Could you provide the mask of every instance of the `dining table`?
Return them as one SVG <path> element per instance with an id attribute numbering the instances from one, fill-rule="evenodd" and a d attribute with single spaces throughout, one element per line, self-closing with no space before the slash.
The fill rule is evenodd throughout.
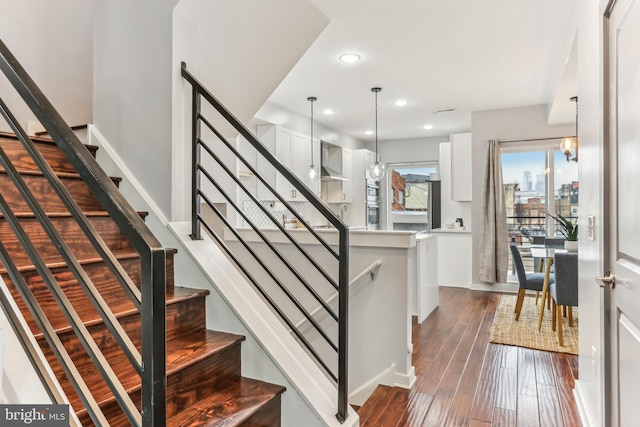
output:
<path id="1" fill-rule="evenodd" d="M 556 253 L 561 253 L 568 252 L 564 249 L 560 248 L 548 247 L 540 245 L 531 245 L 530 248 L 531 255 L 534 259 L 537 258 L 541 259 L 544 264 L 545 272 L 543 284 L 542 295 L 538 324 L 538 330 L 541 330 L 542 321 L 545 307 L 548 296 L 549 284 L 550 271 L 554 261 L 554 257 Z"/>

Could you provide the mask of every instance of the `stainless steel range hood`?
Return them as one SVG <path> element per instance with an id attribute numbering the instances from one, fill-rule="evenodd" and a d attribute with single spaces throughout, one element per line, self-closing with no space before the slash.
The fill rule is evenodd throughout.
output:
<path id="1" fill-rule="evenodd" d="M 327 166 L 322 165 L 321 170 L 321 181 L 348 181 L 348 179 L 344 178 L 340 173 L 334 170 Z"/>
<path id="2" fill-rule="evenodd" d="M 321 181 L 348 181 L 348 179 L 344 178 L 342 174 L 342 147 L 322 141 L 321 144 Z"/>

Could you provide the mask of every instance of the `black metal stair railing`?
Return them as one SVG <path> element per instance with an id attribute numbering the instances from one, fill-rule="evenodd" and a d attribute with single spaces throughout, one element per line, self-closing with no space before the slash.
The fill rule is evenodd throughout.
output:
<path id="1" fill-rule="evenodd" d="M 108 306 L 74 254 L 70 246 L 55 228 L 45 210 L 40 204 L 4 151 L 0 148 L 0 162 L 51 241 L 128 359 L 142 379 L 142 411 L 138 409 L 120 382 L 81 319 L 7 201 L 0 194 L 0 210 L 80 341 L 132 425 L 153 426 L 166 424 L 166 407 L 165 322 L 156 321 L 165 317 L 165 250 L 153 235 L 138 214 L 125 200 L 115 185 L 68 126 L 2 41 L 0 39 L 0 68 L 86 184 L 140 256 L 141 262 L 141 285 L 139 290 L 73 198 L 2 100 L 0 98 L 0 112 L 82 231 L 141 314 L 142 324 L 142 355 L 137 349 Z M 96 426 L 109 424 L 33 294 L 5 246 L 0 242 L 0 256 L 10 278 L 22 297 Z M 54 402 L 61 403 L 59 394 L 49 390 Z M 3 310 L 9 310 L 5 294 L 2 298 Z M 24 329 L 11 322 L 17 333 L 24 334 Z M 26 339 L 23 335 L 20 340 L 27 351 Z"/>
<path id="2" fill-rule="evenodd" d="M 341 423 L 346 419 L 348 408 L 348 363 L 347 354 L 349 258 L 348 227 L 297 176 L 286 167 L 230 112 L 187 70 L 186 64 L 182 63 L 182 76 L 192 87 L 191 111 L 192 149 L 192 238 L 201 240 L 203 228 L 235 264 L 318 364 L 337 384 L 337 418 Z M 276 191 L 275 185 L 259 173 L 258 169 L 225 138 L 221 130 L 230 127 L 246 141 L 259 157 L 267 163 L 299 193 L 313 209 L 337 230 L 339 242 L 330 244 L 321 237 L 301 212 Z M 329 267 L 302 245 L 283 224 L 242 181 L 225 160 L 225 155 L 233 158 L 232 162 L 240 162 L 303 227 L 333 261 Z M 294 250 L 297 257 L 295 261 L 269 239 L 262 227 L 238 202 L 238 194 L 251 203 L 266 218 L 270 228 L 278 230 Z M 214 203 L 212 194 L 221 199 L 255 233 L 259 242 L 265 246 L 267 255 L 245 239 L 228 213 L 223 211 Z M 228 230 L 255 268 L 251 268 L 206 218 L 201 211 L 202 205 L 206 206 Z M 308 278 L 320 276 L 333 292 L 338 291 L 338 312 L 330 306 Z M 333 337 L 310 311 L 304 300 L 309 298 L 330 316 L 336 332 Z M 294 315 L 302 316 L 316 331 L 320 344 L 304 335 L 292 319 Z M 270 280 L 276 290 L 286 296 L 284 304 L 260 281 L 259 274 Z M 203 111 L 213 109 L 222 123 L 216 127 Z M 212 144 L 203 136 L 202 124 L 213 139 L 225 152 L 212 148 Z M 305 293 L 301 296 L 292 290 L 291 280 L 297 282 Z M 287 274 L 284 279 L 274 270 L 275 259 Z M 327 360 L 326 352 L 317 349 L 329 347 L 334 353 L 335 359 Z M 204 99 L 206 108 L 201 105 Z M 299 259 L 308 264 L 303 265 Z"/>

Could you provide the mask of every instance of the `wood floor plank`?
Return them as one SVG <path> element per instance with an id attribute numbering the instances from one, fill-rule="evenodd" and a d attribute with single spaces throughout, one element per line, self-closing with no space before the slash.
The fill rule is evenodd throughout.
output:
<path id="1" fill-rule="evenodd" d="M 538 403 L 539 407 L 540 427 L 560 427 L 564 426 L 562 413 L 556 387 L 548 385 L 540 384 L 539 388 Z"/>
<path id="2" fill-rule="evenodd" d="M 434 396 L 416 392 L 412 394 L 407 409 L 396 426 L 417 427 L 423 425 L 423 421 L 433 401 Z M 365 427 L 362 423 L 360 427 Z"/>
<path id="3" fill-rule="evenodd" d="M 517 402 L 516 423 L 517 427 L 540 427 L 538 408 L 538 397 L 529 395 L 519 394 L 517 398 Z"/>
<path id="4" fill-rule="evenodd" d="M 381 385 L 358 411 L 363 427 L 447 426 L 451 427 L 526 426 L 580 426 L 572 391 L 577 362 L 577 356 L 539 351 L 489 343 L 489 332 L 501 294 L 461 289 L 440 288 L 440 306 L 421 325 L 413 318 L 412 328 L 414 349 L 412 360 L 418 381 L 411 391 Z M 540 396 L 541 386 L 545 394 Z"/>
<path id="5" fill-rule="evenodd" d="M 568 427 L 581 426 L 580 418 L 578 414 L 573 391 L 574 387 L 574 382 L 573 378 L 563 377 L 559 377 L 558 380 L 557 390 L 558 394 L 558 400 L 562 412 L 562 416 L 564 423 L 564 425 Z"/>
<path id="6" fill-rule="evenodd" d="M 555 385 L 555 373 L 553 367 L 550 352 L 536 351 L 534 355 L 536 374 L 536 379 L 539 384 Z"/>
<path id="7" fill-rule="evenodd" d="M 469 425 L 469 427 L 492 427 L 492 424 L 488 422 L 480 421 L 473 419 L 471 419 Z"/>
<path id="8" fill-rule="evenodd" d="M 534 350 L 523 348 L 518 348 L 518 394 L 520 395 L 537 396 L 537 387 L 534 357 Z"/>
<path id="9" fill-rule="evenodd" d="M 496 408 L 492 424 L 493 424 L 493 427 L 512 427 L 516 426 L 516 412 L 511 410 L 507 410 L 499 408 Z"/>
<path id="10" fill-rule="evenodd" d="M 496 395 L 496 401 L 495 403 L 497 408 L 505 409 L 515 411 L 517 408 L 517 368 L 501 368 L 500 379 L 497 386 Z"/>
<path id="11" fill-rule="evenodd" d="M 471 418 L 489 423 L 493 419 L 496 402 L 495 398 L 497 390 L 497 381 L 485 379 L 480 379 L 471 412 Z"/>
<path id="12" fill-rule="evenodd" d="M 554 372 L 557 377 L 572 376 L 572 372 L 568 362 L 565 354 L 559 353 L 550 353 L 553 368 Z"/>

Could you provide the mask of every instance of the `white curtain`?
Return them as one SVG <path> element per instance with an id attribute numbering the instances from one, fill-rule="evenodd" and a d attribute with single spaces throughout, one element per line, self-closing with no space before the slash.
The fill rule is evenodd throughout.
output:
<path id="1" fill-rule="evenodd" d="M 480 224 L 480 230 L 479 279 L 484 282 L 493 283 L 498 282 L 502 283 L 506 282 L 508 263 L 508 239 L 506 215 L 502 177 L 499 141 L 494 140 L 489 141 L 484 182 L 484 190 L 482 202 L 482 216 Z"/>

